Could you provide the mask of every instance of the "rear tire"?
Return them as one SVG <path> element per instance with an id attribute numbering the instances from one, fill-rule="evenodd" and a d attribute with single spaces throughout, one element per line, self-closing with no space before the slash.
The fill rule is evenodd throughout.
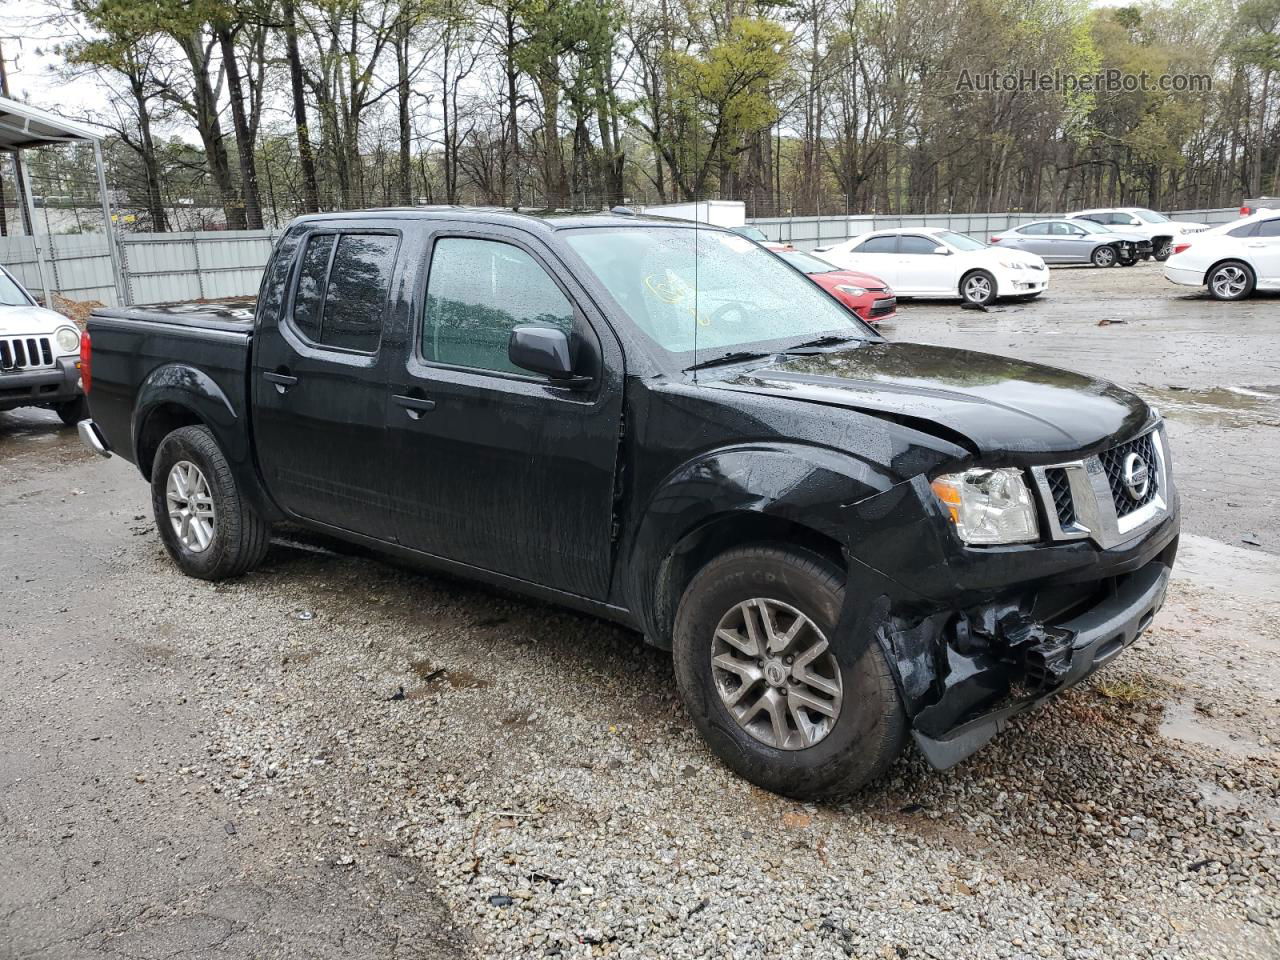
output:
<path id="1" fill-rule="evenodd" d="M 766 790 L 796 798 L 809 799 L 848 793 L 877 778 L 902 751 L 907 729 L 906 718 L 884 654 L 875 637 L 849 637 L 835 632 L 846 593 L 843 573 L 818 554 L 779 545 L 762 545 L 731 550 L 713 559 L 693 577 L 677 609 L 674 634 L 674 665 L 680 693 L 696 727 L 713 752 L 736 773 Z M 751 645 L 749 624 L 731 619 L 741 609 L 760 611 L 751 601 L 767 602 L 779 635 L 795 626 L 797 613 L 808 619 L 790 644 L 755 652 L 724 642 L 725 631 Z M 720 666 L 727 651 L 738 667 L 758 674 L 745 678 Z M 806 704 L 818 698 L 835 716 L 811 711 Z M 824 699 L 820 688 L 836 684 L 835 700 Z M 756 636 L 767 633 L 757 611 Z M 750 709 L 767 701 L 779 712 L 765 706 L 752 715 Z M 740 695 L 732 708 L 725 699 Z"/>
<path id="2" fill-rule="evenodd" d="M 166 549 L 179 568 L 189 576 L 209 580 L 220 580 L 238 576 L 260 564 L 270 544 L 270 525 L 255 512 L 239 490 L 227 461 L 208 427 L 197 425 L 180 428 L 167 435 L 159 446 L 152 467 L 152 502 L 156 525 Z"/>
<path id="3" fill-rule="evenodd" d="M 1212 268 L 1205 280 L 1212 298 L 1222 301 L 1234 301 L 1243 299 L 1251 295 L 1255 287 L 1256 279 L 1253 272 L 1247 264 L 1241 261 L 1231 260 L 1219 264 Z"/>
<path id="4" fill-rule="evenodd" d="M 967 302 L 982 306 L 986 306 L 994 302 L 997 296 L 997 284 L 993 275 L 985 270 L 976 270 L 964 275 L 959 283 L 959 291 L 961 298 Z"/>
<path id="5" fill-rule="evenodd" d="M 88 418 L 89 414 L 86 398 L 82 394 L 72 400 L 57 404 L 53 408 L 63 423 L 68 426 L 73 426 L 79 422 Z"/>

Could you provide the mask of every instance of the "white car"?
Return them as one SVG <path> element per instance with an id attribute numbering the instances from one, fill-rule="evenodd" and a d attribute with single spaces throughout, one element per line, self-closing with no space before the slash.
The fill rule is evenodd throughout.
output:
<path id="1" fill-rule="evenodd" d="M 991 247 L 966 235 L 941 228 L 895 228 L 875 231 L 833 245 L 816 248 L 813 254 L 839 267 L 871 274 L 884 280 L 900 298 L 960 298 L 972 304 L 985 305 L 1000 297 L 1034 298 L 1047 290 L 1050 275 L 1042 257 L 1021 251 Z"/>
<path id="2" fill-rule="evenodd" d="M 30 406 L 52 408 L 66 424 L 71 425 L 87 418 L 86 403 L 81 386 L 80 361 L 80 331 L 70 320 L 58 313 L 41 307 L 12 275 L 0 266 L 0 411 Z"/>
<path id="3" fill-rule="evenodd" d="M 1079 219 L 1092 221 L 1107 226 L 1122 228 L 1127 232 L 1136 232 L 1151 240 L 1153 248 L 1152 254 L 1157 261 L 1166 261 L 1171 254 L 1174 243 L 1182 237 L 1210 229 L 1206 224 L 1187 221 L 1174 221 L 1156 211 L 1139 207 L 1121 207 L 1117 208 L 1103 208 L 1080 211 L 1066 215 L 1068 219 Z"/>
<path id="4" fill-rule="evenodd" d="M 1207 286 L 1210 295 L 1219 300 L 1240 300 L 1258 290 L 1280 291 L 1280 210 L 1266 209 L 1250 216 L 1178 242 L 1164 268 L 1164 277 L 1177 284 L 1196 287 Z"/>

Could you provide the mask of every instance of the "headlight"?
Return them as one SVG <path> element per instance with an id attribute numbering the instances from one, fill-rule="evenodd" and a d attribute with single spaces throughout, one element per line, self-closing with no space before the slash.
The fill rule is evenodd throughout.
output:
<path id="1" fill-rule="evenodd" d="M 71 327 L 61 327 L 55 333 L 54 340 L 60 354 L 72 354 L 78 352 L 80 343 L 80 334 L 77 328 Z"/>
<path id="2" fill-rule="evenodd" d="M 960 538 L 968 544 L 985 545 L 1030 542 L 1039 538 L 1035 506 L 1020 470 L 1012 468 L 974 468 L 961 473 L 940 476 L 932 482 L 932 489 L 946 508 Z"/>
<path id="3" fill-rule="evenodd" d="M 1024 269 L 1025 265 L 1019 261 L 999 261 L 999 265 L 1007 269 L 1017 270 Z"/>
<path id="4" fill-rule="evenodd" d="M 841 284 L 836 286 L 835 289 L 844 293 L 855 296 L 860 296 L 865 294 L 868 292 L 866 288 L 850 285 Z"/>

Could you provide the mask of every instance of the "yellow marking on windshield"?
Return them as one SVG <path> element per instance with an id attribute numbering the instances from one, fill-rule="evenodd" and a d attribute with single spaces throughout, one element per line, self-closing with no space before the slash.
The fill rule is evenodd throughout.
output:
<path id="1" fill-rule="evenodd" d="M 711 320 L 710 316 L 701 315 L 697 308 L 697 289 L 667 268 L 665 281 L 653 273 L 644 278 L 644 285 L 652 295 L 663 302 L 684 309 L 702 326 L 710 326 Z"/>

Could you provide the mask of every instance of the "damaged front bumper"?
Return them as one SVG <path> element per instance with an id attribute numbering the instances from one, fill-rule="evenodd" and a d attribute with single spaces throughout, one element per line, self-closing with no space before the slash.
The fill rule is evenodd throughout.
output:
<path id="1" fill-rule="evenodd" d="M 1161 607 L 1177 551 L 1180 517 L 1177 490 L 1162 468 L 1160 501 L 1138 526 L 1108 535 L 1106 529 L 1070 539 L 1047 538 L 1035 543 L 975 548 L 964 545 L 951 529 L 926 481 L 917 478 L 878 496 L 850 505 L 846 516 L 851 533 L 846 600 L 837 637 L 852 649 L 876 641 L 890 664 L 915 739 L 931 765 L 942 770 L 957 763 L 987 743 L 1015 716 L 1078 683 L 1134 642 Z"/>
<path id="2" fill-rule="evenodd" d="M 1051 627 L 1029 628 L 1031 636 L 1019 644 L 1016 637 L 1005 637 L 1002 650 L 990 645 L 984 652 L 966 655 L 949 646 L 953 681 L 941 698 L 915 716 L 912 734 L 928 762 L 936 769 L 948 769 L 980 748 L 1004 728 L 1013 716 L 1031 709 L 1089 676 L 1134 642 L 1150 624 L 1164 601 L 1171 572 L 1170 565 L 1155 559 L 1119 583 L 1113 593 L 1085 611 Z M 953 726 L 959 707 L 953 700 L 967 696 L 957 675 L 967 671 L 974 678 L 987 672 L 989 681 L 1014 675 L 1003 705 Z M 998 696 L 999 690 L 979 682 L 979 692 L 984 689 Z"/>

